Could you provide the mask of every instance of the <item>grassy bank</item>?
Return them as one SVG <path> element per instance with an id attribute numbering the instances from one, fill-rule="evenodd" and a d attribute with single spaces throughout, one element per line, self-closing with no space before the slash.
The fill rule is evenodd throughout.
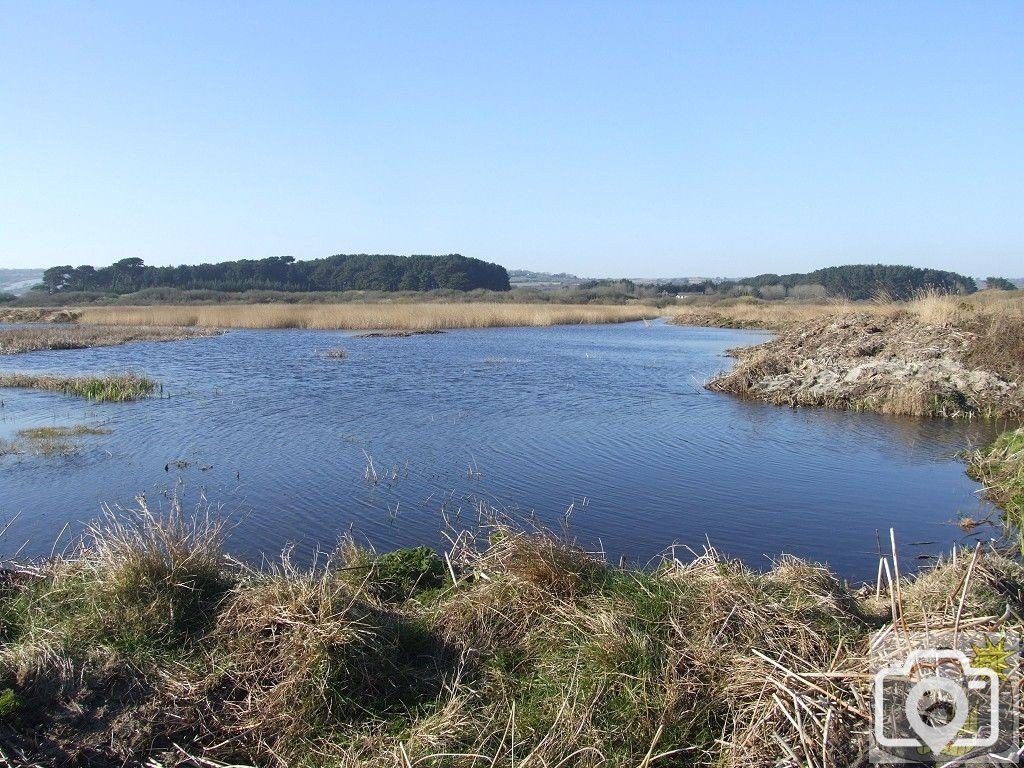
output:
<path id="1" fill-rule="evenodd" d="M 468 304 L 380 304 L 290 305 L 221 305 L 199 306 L 98 307 L 80 309 L 80 322 L 132 326 L 194 326 L 220 328 L 282 328 L 372 330 L 412 330 L 560 325 L 622 322 L 657 317 L 658 309 L 645 306 L 604 306 L 472 303 Z"/>
<path id="2" fill-rule="evenodd" d="M 544 533 L 527 533 L 498 525 L 461 537 L 442 559 L 424 548 L 377 556 L 345 542 L 332 557 L 305 571 L 284 560 L 276 567 L 252 569 L 224 556 L 217 524 L 176 511 L 161 519 L 145 510 L 107 515 L 68 556 L 8 568 L 0 595 L 0 696 L 7 758 L 26 765 L 182 764 L 185 755 L 242 765 L 493 766 L 848 766 L 863 749 L 869 706 L 867 648 L 873 630 L 991 623 L 1017 610 L 1022 567 L 991 550 L 949 560 L 893 589 L 850 591 L 822 567 L 783 557 L 768 573 L 755 573 L 710 551 L 686 563 L 667 556 L 656 568 L 623 570 Z"/>
<path id="3" fill-rule="evenodd" d="M 80 349 L 107 346 L 115 346 L 135 342 L 166 342 L 214 335 L 215 331 L 203 328 L 161 327 L 157 326 L 135 327 L 124 327 L 77 325 L 73 319 L 60 324 L 43 327 L 0 327 L 0 355 L 15 354 L 46 350 Z"/>
<path id="4" fill-rule="evenodd" d="M 151 395 L 155 390 L 157 385 L 153 380 L 132 373 L 97 376 L 69 376 L 54 374 L 0 373 L 0 387 L 25 388 L 56 392 L 68 395 L 82 397 L 98 402 L 122 402 L 136 400 Z"/>
<path id="5" fill-rule="evenodd" d="M 983 484 L 985 496 L 999 506 L 1003 511 L 1008 528 L 1016 534 L 1023 556 L 1024 552 L 1024 427 L 1005 432 L 990 446 L 976 451 L 968 457 L 968 474 L 974 479 Z"/>

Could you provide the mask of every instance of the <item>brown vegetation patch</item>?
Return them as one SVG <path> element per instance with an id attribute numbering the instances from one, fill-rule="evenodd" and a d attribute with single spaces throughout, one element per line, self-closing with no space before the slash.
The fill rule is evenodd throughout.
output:
<path id="1" fill-rule="evenodd" d="M 997 345 L 995 331 L 1015 326 L 1019 332 L 1023 320 L 1009 316 L 966 323 L 928 323 L 920 313 L 908 310 L 889 313 L 857 313 L 829 316 L 810 323 L 791 326 L 770 342 L 733 352 L 738 361 L 733 370 L 712 381 L 708 388 L 788 406 L 819 406 L 857 410 L 872 410 L 895 415 L 961 417 L 1010 417 L 1024 415 L 1024 395 L 1009 354 Z"/>
<path id="2" fill-rule="evenodd" d="M 164 327 L 133 327 L 95 326 L 72 324 L 68 324 L 34 327 L 0 328 L 0 355 L 24 353 L 45 350 L 80 349 L 104 346 L 114 346 L 134 342 L 164 342 L 216 335 L 215 331 L 202 328 Z"/>
<path id="3" fill-rule="evenodd" d="M 0 308 L 0 323 L 68 323 L 75 322 L 81 314 L 77 311 L 66 309 L 40 308 Z"/>

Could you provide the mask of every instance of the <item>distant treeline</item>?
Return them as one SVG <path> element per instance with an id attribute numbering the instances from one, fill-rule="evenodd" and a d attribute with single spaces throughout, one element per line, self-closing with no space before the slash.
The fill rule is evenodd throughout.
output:
<path id="1" fill-rule="evenodd" d="M 973 278 L 951 272 L 905 266 L 877 265 L 849 265 L 819 269 L 813 272 L 781 275 L 772 273 L 734 280 L 710 280 L 683 282 L 636 282 L 628 280 L 591 280 L 580 283 L 577 288 L 594 292 L 615 292 L 639 298 L 646 298 L 670 295 L 697 294 L 728 297 L 749 296 L 764 299 L 821 299 L 829 297 L 862 300 L 879 297 L 895 300 L 906 300 L 928 290 L 944 293 L 969 294 L 978 290 Z M 988 278 L 989 287 L 993 287 L 994 280 L 1003 288 L 1006 282 L 996 278 Z"/>
<path id="2" fill-rule="evenodd" d="M 96 268 L 88 265 L 54 267 L 44 271 L 40 288 L 50 293 L 81 292 L 93 291 L 120 295 L 151 288 L 170 288 L 235 292 L 261 290 L 304 292 L 317 291 L 419 291 L 446 290 L 469 291 L 477 289 L 496 291 L 510 291 L 509 275 L 503 266 L 455 254 L 441 256 L 351 255 L 338 255 L 300 262 L 289 256 L 170 267 L 146 266 L 140 258 L 123 259 L 108 267 Z"/>
<path id="3" fill-rule="evenodd" d="M 828 296 L 856 300 L 870 299 L 879 296 L 905 301 L 924 291 L 938 291 L 944 293 L 970 294 L 978 290 L 974 279 L 954 272 L 897 265 L 877 265 L 850 265 L 824 268 L 808 273 L 799 273 L 783 275 L 765 274 L 728 283 L 718 284 L 720 290 L 738 286 L 745 286 L 760 292 L 766 289 L 777 293 L 784 289 L 784 294 L 800 286 L 820 286 Z"/>

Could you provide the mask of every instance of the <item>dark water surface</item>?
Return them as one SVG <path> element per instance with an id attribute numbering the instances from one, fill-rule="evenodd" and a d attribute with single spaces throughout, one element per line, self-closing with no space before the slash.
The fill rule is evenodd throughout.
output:
<path id="1" fill-rule="evenodd" d="M 0 439 L 28 426 L 87 423 L 109 427 L 112 434 L 85 438 L 76 457 L 0 457 L 0 520 L 18 517 L 0 543 L 0 553 L 47 554 L 64 526 L 92 519 L 104 503 L 129 505 L 138 493 L 163 506 L 176 485 L 193 502 L 203 493 L 235 521 L 228 547 L 242 558 L 274 557 L 288 541 L 305 553 L 318 545 L 329 548 L 348 527 L 379 549 L 442 541 L 443 512 L 452 523 L 471 523 L 478 501 L 527 513 L 557 527 L 568 509 L 572 532 L 587 546 L 602 544 L 610 557 L 645 561 L 675 542 L 699 550 L 706 542 L 759 568 L 784 551 L 828 563 L 846 577 L 872 579 L 877 565 L 876 533 L 895 526 L 907 561 L 966 539 L 956 519 L 989 514 L 954 454 L 992 435 L 981 425 L 757 405 L 703 390 L 702 381 L 731 364 L 724 350 L 767 338 L 754 332 L 639 324 L 457 331 L 427 337 L 359 339 L 337 331 L 235 331 L 218 338 L 32 354 L 0 359 L 3 369 L 76 373 L 131 370 L 156 377 L 172 397 L 124 404 L 93 404 L 49 393 L 1 390 Z M 343 361 L 324 359 L 323 351 L 341 345 L 350 353 Z M 369 458 L 379 480 L 364 479 Z"/>

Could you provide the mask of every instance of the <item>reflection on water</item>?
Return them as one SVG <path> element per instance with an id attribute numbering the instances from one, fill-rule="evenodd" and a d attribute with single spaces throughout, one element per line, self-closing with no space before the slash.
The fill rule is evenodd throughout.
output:
<path id="1" fill-rule="evenodd" d="M 9 370 L 100 372 L 128 369 L 155 376 L 172 396 L 138 403 L 95 405 L 41 392 L 1 391 L 0 440 L 27 426 L 91 422 L 112 428 L 111 435 L 83 438 L 79 455 L 65 458 L 0 458 L 0 518 L 20 517 L 0 545 L 8 554 L 29 540 L 25 552 L 47 554 L 64 525 L 93 518 L 104 502 L 130 504 L 137 493 L 157 502 L 181 484 L 192 499 L 204 494 L 235 521 L 229 548 L 245 557 L 272 556 L 289 540 L 305 551 L 332 544 L 349 527 L 380 549 L 422 543 L 439 545 L 442 520 L 469 523 L 480 500 L 558 525 L 569 508 L 572 530 L 582 543 L 644 562 L 675 542 L 698 549 L 707 542 L 760 568 L 783 551 L 826 562 L 851 578 L 871 578 L 876 566 L 876 533 L 894 526 L 909 552 L 936 552 L 965 537 L 955 523 L 959 516 L 984 517 L 988 512 L 954 454 L 992 436 L 984 425 L 766 406 L 706 392 L 701 383 L 730 364 L 724 350 L 766 338 L 758 333 L 653 324 L 457 331 L 435 336 L 359 339 L 337 331 L 240 331 L 209 339 L 24 355 L 0 361 Z M 326 359 L 321 352 L 341 345 L 349 351 L 345 360 Z"/>

